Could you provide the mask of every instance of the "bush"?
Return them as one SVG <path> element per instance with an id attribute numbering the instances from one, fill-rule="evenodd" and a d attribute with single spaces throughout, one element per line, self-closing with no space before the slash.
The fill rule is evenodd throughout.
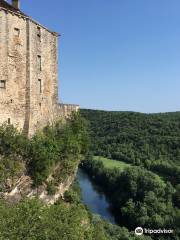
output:
<path id="1" fill-rule="evenodd" d="M 48 182 L 47 184 L 47 188 L 46 189 L 48 193 L 48 195 L 54 195 L 56 193 L 57 189 L 57 188 L 53 182 Z"/>
<path id="2" fill-rule="evenodd" d="M 24 164 L 29 174 L 32 176 L 35 186 L 41 185 L 48 177 L 52 172 L 55 179 L 55 183 L 65 180 L 68 176 L 73 174 L 79 163 L 83 154 L 85 154 L 88 150 L 88 135 L 86 126 L 86 122 L 81 117 L 78 112 L 72 116 L 72 118 L 63 123 L 58 121 L 54 126 L 46 126 L 43 130 L 38 132 L 34 135 L 32 139 L 28 139 L 26 136 L 19 132 L 11 125 L 4 125 L 0 127 L 0 155 L 7 158 L 14 158 L 18 161 L 23 159 Z"/>

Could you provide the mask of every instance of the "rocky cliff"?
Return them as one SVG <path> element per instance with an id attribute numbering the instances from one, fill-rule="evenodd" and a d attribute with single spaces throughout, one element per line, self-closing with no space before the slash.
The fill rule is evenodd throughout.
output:
<path id="1" fill-rule="evenodd" d="M 9 202 L 19 202 L 23 197 L 31 198 L 36 197 L 48 204 L 53 204 L 61 197 L 63 197 L 64 192 L 68 190 L 75 177 L 79 163 L 82 157 L 86 152 L 88 144 L 86 129 L 83 120 L 77 112 L 75 115 L 63 122 L 58 122 L 53 126 L 46 126 L 43 130 L 38 132 L 30 139 L 18 131 L 11 125 L 0 126 L 0 198 L 4 198 Z"/>
<path id="2" fill-rule="evenodd" d="M 24 198 L 26 197 L 28 198 L 32 198 L 36 197 L 42 200 L 44 203 L 49 204 L 53 204 L 58 200 L 63 197 L 64 194 L 69 188 L 73 182 L 77 171 L 75 171 L 72 175 L 68 177 L 56 187 L 56 190 L 54 194 L 49 194 L 47 190 L 47 184 L 45 183 L 37 187 L 33 187 L 33 181 L 31 177 L 27 175 L 23 174 L 20 178 L 16 178 L 13 182 L 11 179 L 7 179 L 6 184 L 6 190 L 3 192 L 1 192 L 1 197 L 6 200 L 10 203 L 14 203 L 18 202 Z"/>

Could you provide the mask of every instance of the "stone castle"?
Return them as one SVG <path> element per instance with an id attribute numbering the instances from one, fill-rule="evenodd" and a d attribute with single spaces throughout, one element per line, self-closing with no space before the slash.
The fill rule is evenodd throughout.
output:
<path id="1" fill-rule="evenodd" d="M 22 12 L 19 7 L 20 1 L 18 0 L 12 0 L 12 5 L 3 0 L 0 0 L 0 124 L 6 122 L 15 125 L 18 129 L 31 136 L 35 133 L 36 130 L 48 124 L 50 124 L 62 117 L 68 117 L 73 111 L 77 111 L 79 107 L 77 105 L 63 104 L 58 104 L 58 34 L 44 27 Z"/>

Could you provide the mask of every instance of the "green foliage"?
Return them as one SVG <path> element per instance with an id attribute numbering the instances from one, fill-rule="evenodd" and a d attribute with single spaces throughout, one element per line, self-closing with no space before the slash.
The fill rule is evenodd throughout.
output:
<path id="1" fill-rule="evenodd" d="M 118 226 L 110 223 L 101 219 L 99 216 L 95 215 L 93 217 L 93 225 L 95 226 L 95 230 L 94 232 L 95 234 L 93 240 L 95 239 L 96 240 L 102 239 L 103 240 L 105 239 L 110 240 L 140 240 L 138 239 L 145 240 L 152 240 L 151 237 L 145 236 L 141 236 L 140 238 L 136 236 L 135 235 L 133 230 L 133 232 L 129 232 L 127 228 Z"/>
<path id="2" fill-rule="evenodd" d="M 179 181 L 180 171 L 179 167 L 180 151 L 180 113 L 158 114 L 152 115 L 126 112 L 122 113 L 83 110 L 82 113 L 89 122 L 92 143 L 91 147 L 95 154 L 106 158 L 93 159 L 89 153 L 88 160 L 83 163 L 84 168 L 107 193 L 122 227 L 110 224 L 96 217 L 92 217 L 85 207 L 81 204 L 78 187 L 74 192 L 74 187 L 64 195 L 66 203 L 62 200 L 53 206 L 47 207 L 38 200 L 24 200 L 16 205 L 10 206 L 0 201 L 0 239 L 19 240 L 57 240 L 134 240 L 138 239 L 131 230 L 138 226 L 153 228 L 157 227 L 178 229 L 180 218 L 180 192 Z M 0 191 L 4 191 L 7 186 L 7 179 L 13 180 L 22 174 L 26 167 L 33 178 L 35 185 L 43 184 L 51 174 L 53 180 L 47 184 L 48 194 L 54 194 L 58 183 L 73 173 L 83 155 L 88 152 L 89 142 L 86 122 L 78 113 L 64 123 L 60 122 L 53 127 L 48 126 L 42 131 L 37 133 L 32 139 L 28 139 L 11 125 L 4 125 L 0 127 Z M 178 231 L 175 235 L 171 236 L 171 240 L 178 239 Z M 150 237 L 142 236 L 141 240 L 150 240 Z M 107 158 L 118 159 L 118 163 Z M 132 167 L 126 168 L 129 164 Z"/>
<path id="3" fill-rule="evenodd" d="M 45 206 L 40 200 L 36 199 L 29 200 L 25 199 L 19 203 L 14 205 L 9 205 L 1 200 L 0 205 L 0 239 L 5 240 L 5 239 L 14 240 L 137 240 L 133 233 L 129 232 L 126 228 L 122 228 L 111 224 L 101 219 L 97 216 L 92 216 L 80 202 L 79 188 L 75 183 L 65 196 L 66 202 L 62 201 L 51 206 Z M 148 237 L 142 237 L 141 240 L 152 240 Z"/>
<path id="4" fill-rule="evenodd" d="M 57 189 L 54 183 L 55 182 L 48 182 L 47 185 L 46 189 L 48 193 L 48 195 L 54 195 L 56 193 Z"/>
<path id="5" fill-rule="evenodd" d="M 176 187 L 176 191 L 174 195 L 174 199 L 172 200 L 174 200 L 174 204 L 179 208 L 180 208 L 180 185 L 179 183 Z"/>
<path id="6" fill-rule="evenodd" d="M 92 143 L 91 146 L 91 155 L 100 156 L 104 157 L 96 157 L 90 156 L 83 162 L 82 166 L 89 174 L 104 190 L 110 199 L 113 209 L 117 216 L 119 223 L 131 230 L 138 226 L 153 228 L 173 228 L 178 230 L 173 236 L 169 236 L 168 239 L 178 239 L 180 212 L 180 189 L 179 185 L 180 181 L 180 112 L 159 114 L 144 114 L 132 112 L 112 112 L 88 110 L 81 110 L 81 114 L 89 121 L 90 134 Z M 132 167 L 126 168 L 123 166 L 122 162 L 130 164 Z M 120 161 L 119 167 L 114 159 Z M 163 235 L 160 239 L 164 239 Z M 112 166 L 116 167 L 114 170 Z"/>
<path id="7" fill-rule="evenodd" d="M 113 224 L 111 224 L 107 221 L 101 219 L 99 215 L 92 215 L 89 210 L 87 213 L 88 213 L 90 221 L 92 228 L 92 235 L 90 239 L 93 240 L 138 240 L 139 238 L 135 236 L 134 231 L 133 232 L 129 232 L 127 228 L 118 226 Z M 75 204 L 79 205 L 81 201 L 81 194 L 79 186 L 75 181 L 70 190 L 66 192 L 65 196 L 65 200 L 69 203 L 72 204 L 76 203 Z M 151 240 L 151 238 L 150 237 L 142 236 L 141 239 L 144 240 Z"/>
<path id="8" fill-rule="evenodd" d="M 34 181 L 34 185 L 37 186 L 45 182 L 49 175 L 52 174 L 55 180 L 55 185 L 73 173 L 81 160 L 81 156 L 87 152 L 89 143 L 87 130 L 86 126 L 86 122 L 78 113 L 73 115 L 71 119 L 69 119 L 65 122 L 59 122 L 52 126 L 48 126 L 42 131 L 38 132 L 34 135 L 32 139 L 29 139 L 21 133 L 20 133 L 11 125 L 4 125 L 0 127 L 0 173 L 5 176 L 6 169 L 8 163 L 14 165 L 14 166 L 9 167 L 13 169 L 14 173 L 17 173 L 16 168 L 21 160 L 21 162 L 23 161 L 29 173 L 32 177 Z M 48 186 L 48 191 L 52 193 L 53 190 L 52 187 Z M 3 165 L 6 161 L 6 166 Z"/>
<path id="9" fill-rule="evenodd" d="M 104 224 L 103 220 L 96 216 L 94 216 L 93 219 L 94 230 L 94 234 L 93 239 L 96 240 L 109 240 L 111 239 L 108 235 L 105 229 L 104 228 Z"/>
<path id="10" fill-rule="evenodd" d="M 88 215 L 85 209 L 82 205 L 69 204 L 63 203 L 55 205 L 49 207 L 45 206 L 38 200 L 34 199 L 35 200 L 25 200 L 16 205 L 8 206 L 2 202 L 0 204 L 0 239 L 5 240 L 5 239 L 14 240 L 61 240 L 79 240 L 92 239 L 91 237 L 93 229 L 89 221 Z"/>
<path id="11" fill-rule="evenodd" d="M 98 161 L 101 161 L 103 164 L 105 168 L 114 169 L 112 168 L 117 168 L 123 170 L 131 165 L 124 162 L 115 160 L 102 157 L 98 156 L 94 156 L 94 159 Z"/>
<path id="12" fill-rule="evenodd" d="M 73 173 L 79 162 L 82 154 L 85 154 L 88 149 L 88 138 L 85 121 L 81 118 L 79 114 L 74 114 L 71 119 L 67 120 L 64 126 L 61 122 L 56 124 L 54 127 L 46 127 L 44 131 L 37 134 L 32 138 L 31 143 L 31 148 L 30 152 L 31 160 L 29 165 L 30 167 L 31 173 L 34 179 L 35 184 L 38 185 L 45 181 L 49 175 L 54 170 L 55 166 L 59 165 L 59 167 L 54 173 L 55 178 L 59 181 L 63 179 L 69 175 Z"/>
<path id="13" fill-rule="evenodd" d="M 21 155 L 25 156 L 29 151 L 29 142 L 26 136 L 17 131 L 17 129 L 12 125 L 2 124 L 4 125 L 0 126 L 0 155 L 6 155 L 8 156 L 12 154 L 17 155 Z"/>
<path id="14" fill-rule="evenodd" d="M 134 230 L 138 226 L 154 229 L 154 228 L 170 228 L 179 229 L 179 223 L 178 223 L 180 212 L 177 206 L 179 197 L 178 193 L 179 187 L 176 190 L 169 182 L 165 183 L 159 176 L 141 167 L 141 168 L 136 166 L 127 168 L 123 171 L 117 168 L 113 169 L 104 167 L 102 161 L 98 161 L 95 159 L 90 159 L 83 162 L 82 166 L 88 173 L 92 177 L 95 182 L 101 186 L 108 196 L 112 206 L 112 208 L 115 213 L 117 221 L 125 226 L 130 230 Z M 176 239 L 174 235 L 171 239 Z"/>
<path id="15" fill-rule="evenodd" d="M 90 132 L 92 144 L 91 149 L 94 155 L 118 160 L 135 165 L 140 165 L 159 174 L 166 180 L 171 182 L 174 186 L 180 182 L 180 167 L 179 163 L 180 159 L 180 112 L 159 114 L 145 114 L 133 112 L 113 112 L 89 110 L 81 110 L 82 116 L 89 121 Z"/>
<path id="16" fill-rule="evenodd" d="M 12 184 L 15 178 L 22 175 L 25 167 L 22 159 L 17 157 L 15 158 L 12 156 L 0 156 L 0 192 L 1 192 L 5 191 L 8 187 L 9 184 L 11 184 Z M 8 185 L 8 181 L 9 183 Z"/>
<path id="17" fill-rule="evenodd" d="M 80 197 L 77 192 L 74 191 L 70 189 L 69 191 L 65 192 L 64 197 L 64 198 L 66 202 L 79 204 L 81 202 Z"/>

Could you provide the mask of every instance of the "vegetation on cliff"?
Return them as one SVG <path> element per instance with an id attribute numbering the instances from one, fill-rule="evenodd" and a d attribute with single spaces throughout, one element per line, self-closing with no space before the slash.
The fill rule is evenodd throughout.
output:
<path id="1" fill-rule="evenodd" d="M 22 198 L 20 202 L 16 203 L 5 202 L 3 198 L 4 192 L 12 191 L 13 183 L 18 181 L 22 175 L 30 175 L 33 180 L 34 187 L 46 183 L 49 194 L 55 194 L 57 186 L 64 181 L 68 177 L 74 174 L 82 157 L 86 153 L 88 146 L 88 138 L 86 130 L 86 124 L 79 114 L 74 114 L 71 119 L 64 122 L 59 122 L 52 126 L 48 126 L 41 131 L 37 132 L 33 138 L 29 139 L 21 133 L 16 130 L 12 125 L 4 125 L 0 127 L 0 198 L 0 239 L 14 239 L 23 240 L 28 239 L 41 240 L 39 239 L 66 240 L 93 239 L 94 229 L 88 212 L 80 202 L 72 198 L 71 193 L 69 193 L 69 198 L 71 202 L 67 200 L 66 201 L 60 200 L 55 205 L 47 206 L 37 198 L 32 199 Z M 75 192 L 73 195 L 76 196 Z"/>
<path id="2" fill-rule="evenodd" d="M 56 184 L 57 184 L 63 180 L 68 176 L 72 175 L 77 167 L 83 155 L 85 155 L 88 149 L 88 135 L 86 129 L 86 122 L 81 118 L 79 114 L 74 114 L 71 119 L 67 120 L 65 124 L 60 123 L 62 122 L 56 123 L 55 127 L 46 127 L 43 132 L 37 133 L 31 140 L 29 152 L 30 160 L 28 165 L 30 172 L 33 177 L 35 184 L 38 185 L 45 181 L 50 174 L 51 174 Z"/>
<path id="3" fill-rule="evenodd" d="M 55 191 L 54 187 L 65 180 L 66 178 L 74 173 L 81 159 L 82 155 L 86 153 L 88 146 L 88 136 L 86 130 L 86 124 L 79 114 L 74 114 L 71 119 L 67 120 L 65 123 L 59 122 L 52 126 L 48 126 L 34 135 L 33 138 L 29 139 L 21 133 L 16 130 L 12 125 L 4 125 L 0 127 L 0 187 L 2 190 L 7 186 L 5 185 L 8 178 L 12 183 L 14 178 L 18 178 L 24 172 L 32 177 L 35 187 L 44 183 L 50 176 L 52 181 L 47 183 L 49 192 L 51 193 Z"/>
<path id="4" fill-rule="evenodd" d="M 64 201 L 58 203 L 49 207 L 44 205 L 42 202 L 37 199 L 24 199 L 24 200 L 15 205 L 9 206 L 5 202 L 0 202 L 0 239 L 7 239 L 14 240 L 12 239 L 25 240 L 47 240 L 76 240 L 85 239 L 89 240 L 93 239 L 92 235 L 93 233 L 93 229 L 91 225 L 88 213 L 84 207 L 80 204 L 70 204 Z"/>
<path id="5" fill-rule="evenodd" d="M 121 227 L 113 225 L 93 215 L 81 204 L 80 195 L 74 187 L 65 193 L 64 200 L 60 200 L 54 205 L 48 207 L 38 199 L 23 199 L 18 203 L 11 205 L 3 200 L 0 201 L 0 239 L 8 239 L 61 240 L 139 240 L 134 234 L 134 228 L 138 226 L 149 228 L 165 228 L 177 230 L 179 227 L 180 188 L 178 176 L 179 172 L 179 136 L 178 124 L 179 114 L 150 115 L 131 113 L 110 113 L 83 110 L 82 114 L 90 121 L 91 150 L 95 156 L 103 156 L 107 158 L 89 156 L 83 164 L 84 169 L 99 183 L 109 196 L 112 207 L 118 216 Z M 59 183 L 74 173 L 80 161 L 88 150 L 89 142 L 86 121 L 76 113 L 72 118 L 64 122 L 60 122 L 52 126 L 48 126 L 30 139 L 20 133 L 12 125 L 4 125 L 0 127 L 0 194 L 9 190 L 14 180 L 19 178 L 23 174 L 29 174 L 32 178 L 35 187 L 46 183 L 48 194 L 54 194 Z M 159 239 L 178 239 L 178 232 L 176 231 L 173 236 L 160 236 Z M 150 240 L 157 236 L 141 236 L 141 240 Z M 113 155 L 116 148 L 118 155 Z M 111 163 L 113 158 L 118 160 Z M 168 129 L 176 128 L 172 132 Z M 147 120 L 148 116 L 152 121 Z M 160 126 L 156 123 L 160 121 Z"/>
<path id="6" fill-rule="evenodd" d="M 25 199 L 17 204 L 10 205 L 0 200 L 0 239 L 5 240 L 5 239 L 14 240 L 136 240 L 140 239 L 133 234 L 135 233 L 130 233 L 127 229 L 114 225 L 102 220 L 97 216 L 92 216 L 90 212 L 81 203 L 80 196 L 77 191 L 77 187 L 73 186 L 65 195 L 65 199 L 58 201 L 55 205 L 47 206 L 37 199 Z M 151 240 L 151 238 L 143 236 L 141 240 Z"/>
<path id="7" fill-rule="evenodd" d="M 14 180 L 20 178 L 22 174 L 30 174 L 34 181 L 34 185 L 37 186 L 46 182 L 49 194 L 54 194 L 56 190 L 56 185 L 74 172 L 81 158 L 87 152 L 88 146 L 88 137 L 86 128 L 86 124 L 82 118 L 77 114 L 64 123 L 58 123 L 52 127 L 48 126 L 43 131 L 39 132 L 31 139 L 18 132 L 13 126 L 9 125 L 0 126 L 0 192 L 8 191 Z M 118 227 L 102 220 L 96 216 L 92 216 L 90 212 L 81 204 L 80 195 L 77 187 L 74 187 L 64 194 L 64 200 L 60 199 L 55 205 L 47 206 L 37 198 L 31 199 L 24 198 L 18 203 L 11 204 L 1 199 L 0 204 L 0 239 L 10 239 L 27 240 L 31 239 L 38 240 L 57 240 L 123 240 L 136 240 L 137 238 L 125 228 Z M 141 239 L 149 240 L 148 236 Z M 48 177 L 51 181 L 47 182 Z"/>

